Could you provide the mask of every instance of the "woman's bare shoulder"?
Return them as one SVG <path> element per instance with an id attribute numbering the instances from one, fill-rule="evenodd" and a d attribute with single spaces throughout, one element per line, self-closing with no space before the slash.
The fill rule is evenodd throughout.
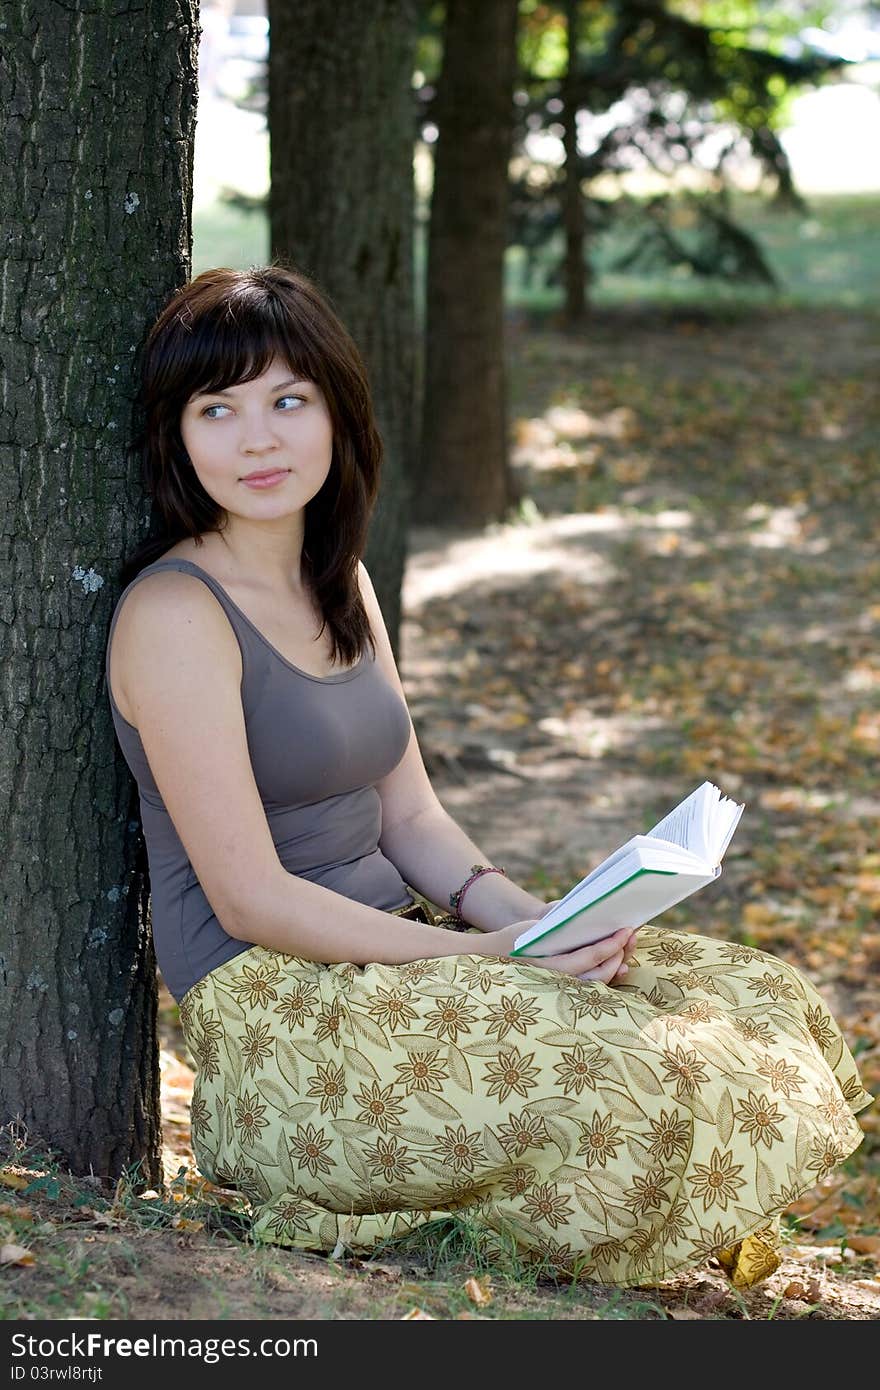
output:
<path id="1" fill-rule="evenodd" d="M 242 671 L 240 649 L 233 629 L 219 601 L 207 584 L 196 575 L 177 570 L 165 569 L 146 574 L 130 589 L 118 611 L 110 649 L 109 676 L 112 695 L 124 718 L 132 724 L 132 703 L 128 693 L 135 689 L 145 663 L 174 663 L 176 646 L 182 642 L 193 642 L 210 665 L 207 673 L 216 678 L 228 674 L 240 683 Z"/>

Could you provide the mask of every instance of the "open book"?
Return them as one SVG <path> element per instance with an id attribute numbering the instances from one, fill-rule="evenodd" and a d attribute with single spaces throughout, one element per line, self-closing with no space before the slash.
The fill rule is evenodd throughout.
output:
<path id="1" fill-rule="evenodd" d="M 570 890 L 554 907 L 516 939 L 512 956 L 556 954 L 588 944 L 625 927 L 638 928 L 717 878 L 721 871 L 720 863 L 745 807 L 725 796 L 712 782 L 705 781 L 648 832 L 631 838 Z"/>

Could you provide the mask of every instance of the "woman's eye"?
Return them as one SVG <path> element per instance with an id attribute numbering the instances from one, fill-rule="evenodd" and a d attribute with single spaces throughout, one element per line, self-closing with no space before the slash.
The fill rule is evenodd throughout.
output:
<path id="1" fill-rule="evenodd" d="M 213 411 L 229 409 L 225 405 L 219 404 L 214 404 L 204 409 L 201 413 L 204 418 L 213 419 L 221 418 L 212 414 Z M 290 395 L 279 398 L 276 402 L 276 406 L 280 406 L 285 401 L 296 401 L 303 404 L 307 403 L 307 399 L 300 395 Z M 291 413 L 286 408 L 282 413 Z"/>

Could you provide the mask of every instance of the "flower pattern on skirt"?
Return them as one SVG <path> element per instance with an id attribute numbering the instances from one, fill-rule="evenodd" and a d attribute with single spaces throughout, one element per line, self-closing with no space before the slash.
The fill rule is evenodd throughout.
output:
<path id="1" fill-rule="evenodd" d="M 378 1243 L 445 1214 L 464 1211 L 491 1239 L 550 1270 L 622 1286 L 650 1285 L 715 1255 L 747 1283 L 749 1264 L 767 1273 L 766 1234 L 782 1211 L 845 1159 L 863 1138 L 854 1115 L 870 1103 L 844 1038 L 820 996 L 795 967 L 756 949 L 649 924 L 640 930 L 626 983 L 612 987 L 561 975 L 523 960 L 461 954 L 398 965 L 324 965 L 256 946 L 207 974 L 182 999 L 181 1024 L 197 1069 L 191 1113 L 194 1156 L 207 1179 L 240 1189 L 253 1205 L 253 1239 L 307 1250 L 367 1252 Z"/>

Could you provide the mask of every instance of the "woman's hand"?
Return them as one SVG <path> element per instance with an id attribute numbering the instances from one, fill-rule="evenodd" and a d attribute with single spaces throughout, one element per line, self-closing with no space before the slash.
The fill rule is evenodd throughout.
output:
<path id="1" fill-rule="evenodd" d="M 621 981 L 627 975 L 627 958 L 633 954 L 629 944 L 634 934 L 634 929 L 625 928 L 605 938 L 568 952 L 544 955 L 532 955 L 514 958 L 586 980 L 594 979 L 610 984 Z M 509 956 L 518 937 L 540 918 L 516 923 L 496 931 L 485 933 L 479 944 L 479 954 Z"/>

